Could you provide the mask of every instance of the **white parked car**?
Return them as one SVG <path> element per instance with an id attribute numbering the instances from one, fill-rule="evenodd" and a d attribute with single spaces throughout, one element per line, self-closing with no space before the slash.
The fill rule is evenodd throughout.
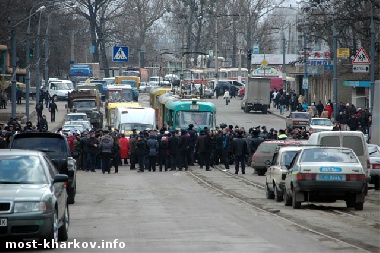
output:
<path id="1" fill-rule="evenodd" d="M 62 129 L 61 132 L 65 134 L 69 134 L 68 133 L 73 131 L 79 134 L 85 131 L 85 130 L 82 125 L 65 125 L 61 127 L 63 128 Z"/>
<path id="2" fill-rule="evenodd" d="M 266 174 L 266 186 L 265 190 L 267 199 L 271 199 L 275 198 L 276 201 L 279 202 L 283 200 L 283 194 L 287 169 L 295 156 L 302 147 L 300 146 L 279 146 L 276 152 L 273 157 L 270 167 L 268 167 Z"/>
<path id="3" fill-rule="evenodd" d="M 330 119 L 324 118 L 311 118 L 310 121 L 309 125 L 307 128 L 311 134 L 323 131 L 332 131 L 333 129 L 333 124 Z"/>
<path id="4" fill-rule="evenodd" d="M 89 121 L 85 121 L 79 120 L 77 121 L 67 121 L 66 120 L 65 125 L 79 125 L 83 126 L 84 129 L 88 131 L 90 131 L 93 127 L 92 125 Z"/>
<path id="5" fill-rule="evenodd" d="M 367 190 L 367 181 L 365 172 L 361 163 L 353 150 L 348 148 L 338 147 L 304 147 L 298 153 L 288 168 L 285 180 L 284 201 L 286 206 L 292 205 L 294 209 L 301 209 L 301 202 L 334 202 L 337 200 L 345 200 L 348 208 L 353 207 L 357 210 L 363 210 L 363 207 Z"/>

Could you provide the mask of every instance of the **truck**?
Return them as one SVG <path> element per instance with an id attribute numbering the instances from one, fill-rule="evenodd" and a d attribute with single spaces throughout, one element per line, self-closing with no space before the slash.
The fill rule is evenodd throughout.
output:
<path id="1" fill-rule="evenodd" d="M 133 100 L 137 102 L 138 101 L 139 93 L 140 82 L 140 78 L 136 76 L 116 76 L 115 79 L 115 85 L 129 85 L 132 87 L 133 91 Z"/>
<path id="2" fill-rule="evenodd" d="M 68 102 L 66 107 L 69 112 L 80 112 L 85 113 L 89 119 L 90 123 L 96 128 L 103 128 L 103 115 L 100 109 L 101 105 L 101 100 L 100 95 L 98 91 L 93 89 L 87 89 L 89 90 L 82 89 L 82 90 L 70 92 L 68 95 Z"/>
<path id="3" fill-rule="evenodd" d="M 70 68 L 69 73 L 69 79 L 75 84 L 82 83 L 80 82 L 85 82 L 87 79 L 95 77 L 97 78 L 101 78 L 102 76 L 100 69 L 99 63 L 77 63 L 79 64 L 75 64 Z"/>
<path id="4" fill-rule="evenodd" d="M 245 94 L 241 104 L 241 108 L 245 113 L 249 113 L 251 111 L 260 111 L 264 114 L 267 114 L 267 111 L 270 107 L 270 82 L 271 82 L 270 78 L 258 77 L 248 77 L 248 81 L 245 87 Z"/>

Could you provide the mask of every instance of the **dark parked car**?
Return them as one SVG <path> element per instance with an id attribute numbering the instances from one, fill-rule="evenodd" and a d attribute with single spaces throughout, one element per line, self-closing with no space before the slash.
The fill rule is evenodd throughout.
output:
<path id="1" fill-rule="evenodd" d="M 45 153 L 37 151 L 12 149 L 13 150 L 0 150 L 0 242 L 9 242 L 14 249 L 16 245 L 11 241 L 38 239 L 47 240 L 48 242 L 57 241 L 66 241 L 68 238 L 69 216 L 69 212 L 67 200 L 66 184 L 68 180 L 67 175 L 60 174 L 53 164 L 51 160 Z M 5 247 L 2 243 L 0 246 Z"/>
<path id="2" fill-rule="evenodd" d="M 68 145 L 67 138 L 63 135 L 57 133 L 41 132 L 36 133 L 32 132 L 28 133 L 15 134 L 12 139 L 10 145 L 12 149 L 23 149 L 43 151 L 49 156 L 56 167 L 61 174 L 66 174 L 68 178 L 67 192 L 69 196 L 68 199 L 69 204 L 73 204 L 75 202 L 76 188 L 76 164 L 74 158 L 77 158 L 78 154 L 74 154 L 73 158 Z"/>

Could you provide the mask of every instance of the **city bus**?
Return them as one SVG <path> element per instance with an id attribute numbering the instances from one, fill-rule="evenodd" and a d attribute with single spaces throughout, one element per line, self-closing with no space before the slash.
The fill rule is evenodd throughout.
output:
<path id="1" fill-rule="evenodd" d="M 158 111 L 156 115 L 156 124 L 159 128 L 160 130 L 165 124 L 164 120 L 165 114 L 165 107 L 166 103 L 170 100 L 180 100 L 180 98 L 178 95 L 174 95 L 170 92 L 162 94 L 158 98 L 158 107 L 157 109 Z"/>
<path id="2" fill-rule="evenodd" d="M 172 129 L 187 129 L 189 124 L 193 124 L 195 130 L 196 128 L 198 132 L 206 127 L 210 130 L 215 129 L 216 125 L 216 106 L 212 103 L 197 99 L 182 99 L 180 100 L 170 100 L 166 102 L 165 107 L 165 112 L 164 123 L 168 125 Z"/>

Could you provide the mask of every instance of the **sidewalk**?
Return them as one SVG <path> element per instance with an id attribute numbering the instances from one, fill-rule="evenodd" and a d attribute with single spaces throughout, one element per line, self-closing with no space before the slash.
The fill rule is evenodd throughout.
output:
<path id="1" fill-rule="evenodd" d="M 280 110 L 273 107 L 272 108 L 272 104 L 271 107 L 268 111 L 268 113 L 283 119 L 287 119 L 285 118 L 289 115 L 290 111 L 290 110 L 288 111 L 287 112 L 285 108 L 284 114 L 281 115 L 280 112 Z"/>
<path id="2" fill-rule="evenodd" d="M 54 132 L 63 125 L 67 112 L 65 108 L 66 101 L 57 101 L 56 103 L 58 107 L 58 111 L 55 115 L 56 121 L 54 122 L 50 122 L 51 119 L 49 110 L 44 106 L 43 115 L 47 115 L 46 116 L 48 123 L 49 131 Z M 26 114 L 26 103 L 24 98 L 21 104 L 16 104 L 16 116 L 18 120 L 22 127 L 24 127 L 26 123 L 27 119 Z M 12 116 L 12 102 L 8 101 L 6 109 L 0 109 L 0 122 L 6 124 L 7 124 L 9 120 Z M 31 99 L 30 98 L 29 105 L 29 115 L 30 115 L 29 119 L 33 124 L 34 127 L 37 123 L 37 117 L 35 109 L 36 101 Z"/>

